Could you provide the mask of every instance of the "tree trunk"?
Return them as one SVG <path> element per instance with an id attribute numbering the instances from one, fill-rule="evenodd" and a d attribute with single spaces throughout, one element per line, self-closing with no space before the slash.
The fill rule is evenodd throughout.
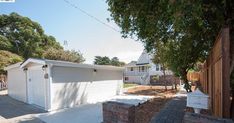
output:
<path id="1" fill-rule="evenodd" d="M 181 76 L 183 81 L 184 81 L 185 86 L 183 87 L 185 88 L 187 92 L 192 92 L 191 88 L 191 84 L 190 86 L 187 78 L 187 72 L 188 71 L 184 70 Z"/>
<path id="2" fill-rule="evenodd" d="M 231 102 L 230 113 L 232 115 L 230 115 L 233 121 L 234 119 L 234 90 L 232 88 L 232 98 Z"/>
<path id="3" fill-rule="evenodd" d="M 233 25 L 233 23 L 230 27 L 229 25 L 230 31 L 230 80 L 231 84 L 230 82 L 231 88 L 231 96 L 232 94 L 231 106 L 230 111 L 231 109 L 230 113 L 231 113 L 230 115 L 233 120 L 234 120 L 234 28 L 232 27 Z"/>
<path id="4" fill-rule="evenodd" d="M 231 101 L 230 115 L 233 120 L 234 120 L 234 10 L 233 8 L 234 4 L 233 0 L 226 0 L 226 11 L 225 26 L 226 24 L 229 28 L 230 32 L 230 80 L 231 84 L 230 82 L 232 100 Z"/>
<path id="5" fill-rule="evenodd" d="M 177 82 L 175 76 L 174 78 L 174 87 L 176 91 L 177 89 Z"/>
<path id="6" fill-rule="evenodd" d="M 230 76 L 230 80 L 231 94 L 231 98 L 232 96 L 231 103 L 230 112 L 230 116 L 234 121 L 234 70 L 233 70 Z"/>
<path id="7" fill-rule="evenodd" d="M 163 76 L 165 87 L 166 92 L 167 90 L 167 86 L 166 75 L 165 77 L 166 73 L 165 75 L 165 69 L 163 65 Z"/>
<path id="8" fill-rule="evenodd" d="M 177 83 L 175 83 L 175 90 L 177 90 Z"/>
<path id="9" fill-rule="evenodd" d="M 232 0 L 225 0 L 225 11 L 224 15 L 225 19 L 225 26 L 228 26 L 230 30 L 230 74 L 231 74 L 234 68 L 234 8 L 233 10 L 234 6 L 234 1 Z"/>

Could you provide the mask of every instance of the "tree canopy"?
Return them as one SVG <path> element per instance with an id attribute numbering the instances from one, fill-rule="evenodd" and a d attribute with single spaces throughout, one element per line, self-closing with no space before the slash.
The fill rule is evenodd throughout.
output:
<path id="1" fill-rule="evenodd" d="M 118 57 L 113 57 L 111 60 L 109 57 L 105 56 L 104 57 L 100 56 L 96 56 L 95 55 L 94 64 L 101 65 L 108 65 L 119 66 L 123 66 L 126 64 L 123 62 L 119 61 Z"/>
<path id="2" fill-rule="evenodd" d="M 23 61 L 23 58 L 22 57 L 17 55 L 17 54 L 12 53 L 8 51 L 0 50 L 0 73 L 4 73 L 4 70 L 3 70 L 5 66 L 19 62 Z"/>
<path id="3" fill-rule="evenodd" d="M 47 59 L 60 60 L 74 62 L 81 63 L 85 61 L 85 60 L 82 54 L 79 52 L 72 50 L 71 51 L 67 50 L 65 51 L 61 49 L 50 48 L 43 53 L 43 57 Z"/>
<path id="4" fill-rule="evenodd" d="M 109 7 L 108 9 L 111 13 L 112 18 L 122 30 L 123 37 L 128 37 L 134 36 L 144 43 L 146 50 L 156 53 L 158 47 L 160 43 L 167 46 L 169 50 L 167 52 L 163 52 L 163 56 L 167 56 L 164 62 L 167 62 L 169 68 L 175 73 L 180 76 L 184 80 L 185 84 L 188 84 L 187 80 L 186 75 L 189 69 L 193 68 L 194 64 L 199 61 L 203 61 L 207 56 L 209 51 L 213 44 L 218 33 L 222 26 L 226 23 L 226 18 L 231 14 L 226 12 L 226 8 L 233 8 L 234 4 L 232 2 L 223 0 L 216 0 L 212 1 L 206 0 L 193 0 L 187 1 L 165 0 L 161 1 L 153 0 L 147 0 L 143 1 L 137 0 L 132 1 L 118 0 L 107 0 Z"/>
<path id="5" fill-rule="evenodd" d="M 3 53 L 5 53 L 9 54 L 8 57 L 3 57 L 4 59 L 1 58 L 2 62 L 1 63 L 2 67 L 5 63 L 5 66 L 10 64 L 8 63 L 13 63 L 11 58 L 23 59 L 21 60 L 26 59 L 30 57 L 37 58 L 43 58 L 55 60 L 62 60 L 81 63 L 79 62 L 84 62 L 84 58 L 81 53 L 73 50 L 69 51 L 65 51 L 61 45 L 56 40 L 53 36 L 50 36 L 45 34 L 43 29 L 40 25 L 39 23 L 35 22 L 30 19 L 26 17 L 24 17 L 16 13 L 12 13 L 8 15 L 4 14 L 0 15 L 0 50 L 4 50 Z M 0 68 L 1 72 L 2 71 L 4 69 Z"/>
<path id="6" fill-rule="evenodd" d="M 119 61 L 119 58 L 117 57 L 113 57 L 111 60 L 111 65 L 116 66 L 124 66 L 126 64 L 123 62 Z"/>
<path id="7" fill-rule="evenodd" d="M 16 13 L 12 13 L 9 15 L 0 15 L 0 49 L 2 50 L 6 50 L 19 55 L 26 59 L 30 57 L 35 57 L 39 58 L 42 57 L 43 51 L 51 47 L 58 49 L 62 49 L 62 47 L 56 40 L 53 36 L 49 36 L 45 34 L 43 29 L 42 28 L 38 23 L 33 21 L 26 17 L 21 16 Z"/>

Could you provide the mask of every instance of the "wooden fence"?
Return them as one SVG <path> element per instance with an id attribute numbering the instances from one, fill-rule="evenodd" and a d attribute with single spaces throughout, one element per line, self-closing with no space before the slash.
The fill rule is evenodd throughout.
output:
<path id="1" fill-rule="evenodd" d="M 210 108 L 213 115 L 218 117 L 229 118 L 230 116 L 230 76 L 229 72 L 230 62 L 230 56 L 229 58 L 230 52 L 230 47 L 229 32 L 229 28 L 223 28 L 219 34 L 216 40 L 212 49 L 209 54 L 208 58 L 207 59 L 204 63 L 201 72 L 200 77 L 200 81 L 204 92 L 210 95 Z"/>

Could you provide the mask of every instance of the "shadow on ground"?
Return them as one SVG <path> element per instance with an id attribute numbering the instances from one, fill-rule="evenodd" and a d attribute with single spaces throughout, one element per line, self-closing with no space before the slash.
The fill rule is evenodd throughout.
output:
<path id="1" fill-rule="evenodd" d="M 0 117 L 4 117 L 2 118 L 8 119 L 17 117 L 30 114 L 45 113 L 46 111 L 31 105 L 15 100 L 10 97 L 6 94 L 2 94 L 1 96 L 0 94 Z"/>

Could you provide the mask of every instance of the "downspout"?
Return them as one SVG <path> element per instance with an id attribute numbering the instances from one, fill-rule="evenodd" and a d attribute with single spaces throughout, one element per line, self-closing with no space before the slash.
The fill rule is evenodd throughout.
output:
<path id="1" fill-rule="evenodd" d="M 28 103 L 29 103 L 28 92 L 28 68 L 23 68 L 24 74 L 25 74 L 25 78 L 26 82 L 25 80 L 26 84 L 26 100 L 24 100 Z"/>
<path id="2" fill-rule="evenodd" d="M 53 80 L 52 78 L 53 74 L 52 76 L 52 70 L 53 66 L 54 65 L 50 64 L 48 66 L 48 79 L 47 86 L 48 84 L 47 88 L 48 92 L 47 91 L 48 101 L 48 109 L 46 110 L 51 111 L 53 109 L 52 106 L 53 92 L 52 84 Z"/>
<path id="3" fill-rule="evenodd" d="M 51 95 L 52 91 L 51 89 L 52 77 L 52 73 L 51 71 L 52 65 L 45 65 L 47 66 L 44 71 L 45 86 L 45 96 L 46 94 L 45 98 L 46 96 L 45 101 L 45 110 L 50 111 L 52 109 L 51 104 L 52 104 Z"/>
<path id="4" fill-rule="evenodd" d="M 45 89 L 45 97 L 44 95 L 45 100 L 45 102 L 44 100 L 45 105 L 44 109 L 47 110 L 48 110 L 48 100 L 47 102 L 48 99 L 47 92 L 48 94 L 47 87 L 48 75 L 47 70 L 48 66 L 47 65 L 43 65 L 42 67 L 43 73 L 44 85 L 43 85 Z"/>

